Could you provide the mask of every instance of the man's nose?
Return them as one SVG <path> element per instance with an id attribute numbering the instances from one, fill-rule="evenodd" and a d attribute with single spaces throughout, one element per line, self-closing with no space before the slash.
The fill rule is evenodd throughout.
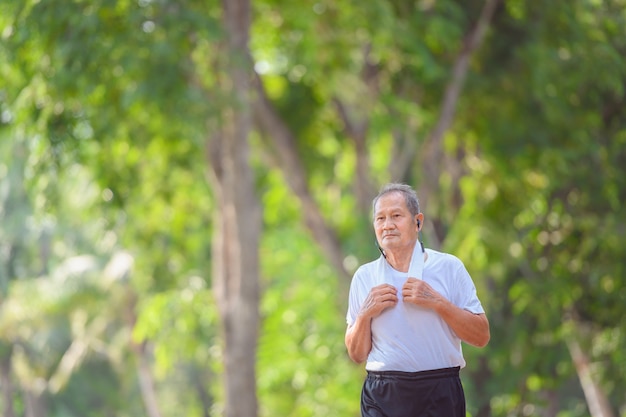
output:
<path id="1" fill-rule="evenodd" d="M 383 224 L 383 228 L 387 229 L 395 226 L 395 223 L 394 223 L 392 218 L 390 217 L 386 217 L 384 220 Z"/>

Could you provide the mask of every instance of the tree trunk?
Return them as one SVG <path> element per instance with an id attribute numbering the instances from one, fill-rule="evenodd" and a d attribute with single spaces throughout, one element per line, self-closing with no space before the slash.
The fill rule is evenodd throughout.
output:
<path id="1" fill-rule="evenodd" d="M 47 415 L 44 393 L 45 391 L 40 393 L 29 389 L 24 391 L 24 417 L 46 417 Z"/>
<path id="2" fill-rule="evenodd" d="M 591 417 L 614 417 L 614 414 L 609 404 L 609 402 L 604 392 L 594 379 L 590 367 L 589 359 L 574 336 L 568 342 L 568 347 L 580 381 L 587 403 Z"/>
<path id="3" fill-rule="evenodd" d="M 258 248 L 261 230 L 261 211 L 254 184 L 254 177 L 249 161 L 249 135 L 251 130 L 250 97 L 252 67 L 249 59 L 248 46 L 251 13 L 249 0 L 223 0 L 223 19 L 227 37 L 227 48 L 220 87 L 229 101 L 222 108 L 221 117 L 208 142 L 208 156 L 210 163 L 210 177 L 216 201 L 212 247 L 212 281 L 220 318 L 224 367 L 224 417 L 254 417 L 258 413 L 255 370 L 259 320 L 259 269 Z"/>
<path id="4" fill-rule="evenodd" d="M 212 407 L 213 403 L 213 399 L 209 392 L 210 392 L 204 377 L 203 373 L 194 368 L 190 370 L 191 375 L 191 379 L 192 385 L 202 406 L 202 417 L 210 417 L 210 411 Z"/>
<path id="5" fill-rule="evenodd" d="M 11 350 L 7 349 L 7 354 L 0 359 L 0 387 L 2 390 L 2 396 L 3 410 L 2 415 L 6 417 L 15 417 L 15 414 L 13 406 L 13 395 L 14 389 L 11 376 Z"/>
<path id="6" fill-rule="evenodd" d="M 478 404 L 478 410 L 476 413 L 476 417 L 488 417 L 492 415 L 490 396 L 487 387 L 488 383 L 493 377 L 487 358 L 483 356 L 478 357 L 479 365 L 476 372 L 471 376 L 476 386 L 475 388 L 477 397 L 476 400 Z"/>
<path id="7" fill-rule="evenodd" d="M 148 342 L 143 342 L 134 349 L 137 356 L 138 363 L 137 367 L 141 396 L 142 394 L 143 401 L 148 417 L 161 417 L 161 415 L 158 404 L 154 380 L 151 368 L 151 361 L 148 349 Z"/>
<path id="8" fill-rule="evenodd" d="M 144 340 L 137 342 L 131 339 L 130 342 L 130 348 L 136 357 L 137 363 L 136 368 L 140 392 L 146 412 L 148 417 L 161 417 L 160 411 L 157 398 L 158 398 L 151 366 L 152 360 L 149 348 L 149 340 Z M 138 295 L 129 287 L 125 295 L 127 299 L 123 302 L 124 310 L 124 317 L 132 334 L 137 321 L 137 317 L 136 312 Z"/>

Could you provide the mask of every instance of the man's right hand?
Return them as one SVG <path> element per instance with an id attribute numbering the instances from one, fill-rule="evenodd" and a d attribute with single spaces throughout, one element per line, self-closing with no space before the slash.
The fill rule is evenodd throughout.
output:
<path id="1" fill-rule="evenodd" d="M 393 286 L 389 284 L 381 284 L 371 289 L 361 308 L 359 315 L 365 317 L 372 319 L 378 316 L 387 309 L 396 305 L 398 301 L 397 293 L 397 289 Z"/>

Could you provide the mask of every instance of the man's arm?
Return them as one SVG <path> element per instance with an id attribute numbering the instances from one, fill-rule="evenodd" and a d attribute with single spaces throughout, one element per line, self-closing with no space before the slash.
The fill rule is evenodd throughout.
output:
<path id="1" fill-rule="evenodd" d="M 354 323 L 347 328 L 345 336 L 345 342 L 349 356 L 355 363 L 361 363 L 366 361 L 372 346 L 371 321 L 386 309 L 396 305 L 398 300 L 396 288 L 388 284 L 383 284 L 372 288 L 363 304 L 357 317 Z"/>
<path id="2" fill-rule="evenodd" d="M 489 321 L 484 313 L 476 314 L 458 307 L 442 297 L 440 301 L 434 309 L 444 320 L 456 334 L 460 339 L 469 344 L 478 347 L 482 347 L 486 346 L 490 339 Z"/>
<path id="3" fill-rule="evenodd" d="M 490 336 L 489 323 L 485 314 L 476 314 L 460 308 L 452 303 L 432 288 L 429 284 L 422 280 L 418 280 L 414 278 L 409 278 L 404 285 L 402 290 L 403 300 L 424 307 L 430 308 L 440 315 L 442 318 L 461 340 L 474 346 L 483 347 L 488 343 Z"/>
<path id="4" fill-rule="evenodd" d="M 360 364 L 366 360 L 372 347 L 371 334 L 371 318 L 369 319 L 362 316 L 358 316 L 354 324 L 353 324 L 347 328 L 345 336 L 345 342 L 350 359 L 355 362 Z"/>

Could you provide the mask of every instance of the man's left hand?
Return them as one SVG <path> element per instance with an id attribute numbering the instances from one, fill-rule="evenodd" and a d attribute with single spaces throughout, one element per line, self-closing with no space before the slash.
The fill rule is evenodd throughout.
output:
<path id="1" fill-rule="evenodd" d="M 433 308 L 444 298 L 436 291 L 427 283 L 425 281 L 414 278 L 408 278 L 402 288 L 402 297 L 404 302 L 408 302 L 420 306 L 429 308 Z"/>

